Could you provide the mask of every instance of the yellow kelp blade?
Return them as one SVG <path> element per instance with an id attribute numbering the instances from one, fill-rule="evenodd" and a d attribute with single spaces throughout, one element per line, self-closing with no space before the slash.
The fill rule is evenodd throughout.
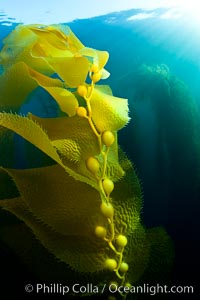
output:
<path id="1" fill-rule="evenodd" d="M 112 90 L 109 85 L 95 85 L 95 90 L 97 90 L 105 94 L 113 96 Z"/>
<path id="2" fill-rule="evenodd" d="M 62 89 L 63 83 L 58 79 L 54 79 L 41 74 L 34 70 L 30 68 L 22 62 L 21 62 L 14 65 L 5 72 L 0 77 L 0 87 L 1 91 L 0 98 L 0 106 L 5 109 L 6 108 L 19 108 L 24 102 L 26 98 L 30 93 L 33 90 L 39 85 L 43 88 L 55 99 L 59 106 L 61 110 L 71 116 L 75 115 L 78 102 L 75 96 L 69 91 L 63 88 Z M 12 86 L 12 88 L 9 87 Z"/>
<path id="3" fill-rule="evenodd" d="M 38 86 L 37 82 L 31 79 L 28 73 L 27 66 L 23 63 L 17 63 L 3 73 L 0 77 L 0 107 L 1 109 L 10 108 L 15 108 L 19 109 L 19 108 L 22 104 L 28 95 Z"/>
<path id="4" fill-rule="evenodd" d="M 31 51 L 31 54 L 35 57 L 40 57 L 40 56 L 44 58 L 47 57 L 73 57 L 73 54 L 68 50 L 61 50 L 57 48 L 56 48 L 47 42 L 49 41 L 43 40 L 38 40 L 33 47 Z"/>
<path id="5" fill-rule="evenodd" d="M 67 90 L 62 87 L 63 85 L 62 81 L 58 79 L 53 79 L 39 73 L 32 69 L 28 68 L 28 71 L 32 79 L 36 80 L 39 86 L 40 86 L 46 90 L 55 100 L 59 106 L 62 111 L 68 114 L 70 117 L 75 115 L 76 114 L 76 110 L 78 106 L 78 101 L 74 95 L 74 94 Z"/>
<path id="6" fill-rule="evenodd" d="M 31 27 L 29 26 L 38 37 L 37 41 L 31 51 L 32 55 L 38 57 L 40 56 L 45 57 L 73 57 L 73 53 L 69 49 L 68 41 L 68 37 L 61 34 L 59 34 L 54 30 L 55 31 L 50 31 L 46 28 L 47 29 L 43 29 L 35 27 Z"/>
<path id="7" fill-rule="evenodd" d="M 67 40 L 60 34 L 56 34 L 56 30 L 50 30 L 50 27 L 42 28 L 33 25 L 29 25 L 28 28 L 36 35 L 37 35 L 40 41 L 44 41 L 44 42 L 48 41 L 48 44 L 53 47 L 62 50 L 67 50 L 68 48 Z"/>
<path id="8" fill-rule="evenodd" d="M 26 65 L 28 76 L 30 77 L 37 82 L 39 86 L 44 87 L 63 87 L 63 82 L 59 79 L 52 78 L 42 74 L 38 72 Z M 20 63 L 23 64 L 23 62 Z"/>
<path id="9" fill-rule="evenodd" d="M 75 269 L 80 272 L 93 272 L 105 269 L 104 261 L 110 254 L 107 247 L 107 243 L 94 235 L 94 230 L 96 226 L 100 224 L 104 227 L 107 223 L 107 219 L 101 214 L 100 206 L 101 202 L 99 193 L 88 185 L 75 180 L 70 176 L 58 165 L 48 167 L 25 170 L 2 169 L 12 178 L 20 192 L 22 198 L 10 199 L 7 201 L 0 201 L 0 205 L 17 216 L 26 223 L 26 225 L 32 229 L 37 239 L 39 239 L 44 246 L 59 259 L 65 262 Z M 114 219 L 116 231 L 120 230 L 122 224 L 126 224 L 126 231 L 129 242 L 124 253 L 124 259 L 130 266 L 130 270 L 129 274 L 134 282 L 139 278 L 144 271 L 148 260 L 148 247 L 145 230 L 139 223 L 139 216 L 138 211 L 141 204 L 140 193 L 135 190 L 137 183 L 132 176 L 133 169 L 131 164 L 124 161 L 122 165 L 126 166 L 126 176 L 115 185 L 112 203 L 115 209 L 115 214 Z M 109 273 L 112 281 L 113 275 Z"/>
<path id="10" fill-rule="evenodd" d="M 102 72 L 101 79 L 105 79 L 109 78 L 110 74 L 110 72 L 109 72 L 105 69 L 104 68 L 100 71 Z"/>
<path id="11" fill-rule="evenodd" d="M 0 107 L 4 109 L 7 108 L 19 108 L 24 102 L 27 96 L 39 85 L 42 87 L 55 86 L 59 87 L 63 86 L 62 82 L 58 79 L 54 79 L 41 74 L 30 68 L 23 62 L 20 62 L 15 64 L 10 68 L 3 73 L 0 77 Z"/>
<path id="12" fill-rule="evenodd" d="M 95 50 L 97 55 L 97 58 L 99 69 L 102 69 L 106 64 L 109 58 L 109 53 L 106 51 Z"/>
<path id="13" fill-rule="evenodd" d="M 32 120 L 26 117 L 21 116 L 8 113 L 0 113 L 0 126 L 2 126 L 13 131 L 21 136 L 42 151 L 56 162 L 66 170 L 69 175 L 73 176 L 77 180 L 85 182 L 94 187 L 98 189 L 96 181 L 91 175 L 88 170 L 87 174 L 86 172 L 87 177 L 84 175 L 86 168 L 84 159 L 81 164 L 85 167 L 81 175 L 81 169 L 79 173 L 72 169 L 74 168 L 74 164 L 68 166 L 64 164 L 50 140 L 46 133 L 42 129 L 38 124 Z M 91 149 L 93 144 L 91 139 L 89 148 Z M 76 131 L 76 125 L 73 131 Z M 84 134 L 82 140 L 84 142 Z M 76 166 L 78 170 L 80 166 Z"/>
<path id="14" fill-rule="evenodd" d="M 94 65 L 98 66 L 99 70 L 100 70 L 104 67 L 107 62 L 109 57 L 109 53 L 106 51 L 101 51 L 91 48 L 85 47 L 80 50 L 79 51 L 80 54 L 87 57 L 91 57 Z"/>
<path id="15" fill-rule="evenodd" d="M 99 145 L 96 136 L 92 130 L 89 124 L 87 119 L 76 116 L 69 118 L 70 117 L 50 118 L 40 118 L 33 115 L 29 113 L 29 117 L 38 123 L 45 131 L 48 135 L 50 139 L 52 144 L 56 149 L 58 153 L 64 164 L 74 171 L 78 174 L 84 176 L 92 181 L 94 186 L 98 188 L 96 180 L 92 174 L 88 170 L 86 166 L 86 162 L 89 157 L 98 155 L 100 151 Z"/>
<path id="16" fill-rule="evenodd" d="M 89 124 L 87 119 L 76 116 L 70 118 L 66 117 L 58 118 L 40 118 L 29 113 L 29 117 L 38 123 L 47 133 L 53 144 L 56 148 L 58 153 L 65 165 L 66 165 L 72 169 L 78 174 L 84 175 L 94 181 L 94 177 L 91 174 L 86 167 L 86 162 L 89 156 L 95 156 L 101 161 L 102 159 L 100 154 L 99 156 L 100 150 L 98 142 L 96 137 Z M 124 173 L 118 161 L 118 152 L 117 135 L 118 134 L 114 133 L 115 137 L 115 141 L 111 147 L 108 156 L 107 168 L 107 172 L 114 181 L 116 181 L 123 177 Z"/>
<path id="17" fill-rule="evenodd" d="M 51 142 L 48 137 L 46 133 L 42 130 L 40 126 L 30 119 L 15 114 L 7 113 L 0 113 L 0 125 L 15 132 L 30 142 L 53 159 L 53 160 L 62 165 L 62 162 L 54 148 L 52 147 Z"/>
<path id="18" fill-rule="evenodd" d="M 74 88 L 78 87 L 78 85 L 84 84 L 86 80 L 88 74 L 89 68 L 89 62 L 85 57 L 81 57 L 79 56 L 77 57 L 70 57 L 72 58 L 66 57 L 62 58 L 58 57 L 59 58 L 47 58 L 47 60 L 50 65 L 55 71 L 65 82 L 68 87 Z"/>
<path id="19" fill-rule="evenodd" d="M 128 110 L 129 112 L 127 99 L 119 98 L 105 93 L 97 89 L 94 89 L 90 102 L 92 111 L 92 118 L 97 129 L 101 132 L 108 130 L 113 131 L 117 131 L 122 128 L 129 122 Z"/>
<path id="20" fill-rule="evenodd" d="M 34 32 L 37 36 L 41 38 L 41 40 L 45 40 L 54 47 L 61 50 L 66 50 L 67 48 L 70 52 L 75 53 L 79 50 L 84 47 L 84 46 L 67 25 L 51 25 L 47 26 L 34 24 L 32 25 L 28 25 L 28 28 Z"/>
<path id="21" fill-rule="evenodd" d="M 123 169 L 119 162 L 119 158 L 118 153 L 119 150 L 117 133 L 115 132 L 113 132 L 115 138 L 114 142 L 110 147 L 108 154 L 107 160 L 108 160 L 106 171 L 106 176 L 112 180 L 114 182 L 115 182 L 122 178 L 124 175 L 125 174 Z"/>
<path id="22" fill-rule="evenodd" d="M 93 235 L 94 230 L 98 219 L 101 224 L 106 224 L 107 220 L 100 212 L 100 207 L 101 201 L 99 192 L 87 184 L 76 180 L 71 176 L 59 165 L 52 165 L 54 166 L 21 170 L 13 169 L 6 169 L 8 174 L 12 177 L 22 197 L 34 215 L 44 223 L 51 227 L 54 230 L 65 235 L 73 235 L 88 236 Z"/>
<path id="23" fill-rule="evenodd" d="M 50 65 L 48 63 L 41 55 L 41 49 L 40 51 L 40 55 L 36 56 L 32 56 L 32 50 L 37 43 L 38 37 L 26 28 L 19 26 L 19 28 L 17 27 L 16 31 L 13 31 L 5 40 L 5 45 L 0 53 L 1 63 L 5 71 L 9 67 L 18 62 L 24 62 L 28 65 L 34 69 L 47 75 L 52 75 L 54 72 Z M 23 41 L 24 31 L 25 31 L 27 38 Z"/>
<path id="24" fill-rule="evenodd" d="M 89 124 L 87 119 L 76 116 L 70 118 L 66 117 L 52 118 L 41 118 L 36 116 L 32 114 L 29 114 L 29 117 L 43 128 L 48 135 L 51 141 L 66 139 L 71 139 L 78 143 L 80 148 L 81 156 L 82 160 L 85 160 L 89 155 L 92 156 L 99 154 L 99 150 L 100 151 L 97 139 Z"/>
<path id="25" fill-rule="evenodd" d="M 58 153 L 61 158 L 65 163 L 67 165 L 66 159 L 68 161 L 76 164 L 80 164 L 82 157 L 81 153 L 81 149 L 78 143 L 72 139 L 70 138 L 66 138 L 64 139 L 59 139 L 52 141 L 52 144 L 56 149 Z"/>
<path id="26" fill-rule="evenodd" d="M 55 99 L 59 106 L 62 111 L 66 113 L 70 117 L 75 115 L 76 114 L 76 110 L 78 107 L 78 101 L 74 95 L 66 89 L 59 87 L 47 87 L 43 86 L 44 89 Z"/>
<path id="27" fill-rule="evenodd" d="M 68 42 L 69 48 L 72 53 L 76 53 L 77 52 L 84 47 L 84 46 L 80 40 L 78 38 L 67 25 L 57 24 L 59 25 L 51 25 L 47 27 L 49 30 L 56 31 L 56 34 L 61 34 L 67 36 L 67 40 Z"/>
<path id="28" fill-rule="evenodd" d="M 50 167 L 26 170 L 1 169 L 11 177 L 20 191 L 22 197 L 0 201 L 0 206 L 14 214 L 26 224 L 31 229 L 38 240 L 52 253 L 60 260 L 63 261 L 79 272 L 96 272 L 105 270 L 105 260 L 110 254 L 106 242 L 96 237 L 93 231 L 98 224 L 102 225 L 107 224 L 107 219 L 103 217 L 100 211 L 100 204 L 99 193 L 86 184 L 75 181 L 70 175 L 69 177 L 59 165 L 55 165 Z M 146 233 L 143 227 L 139 223 L 139 214 L 141 203 L 141 191 L 137 191 L 138 179 L 133 177 L 133 171 L 131 163 L 124 157 L 122 164 L 125 168 L 126 176 L 115 185 L 112 203 L 115 209 L 115 214 L 114 219 L 116 231 L 120 230 L 122 224 L 126 224 L 126 231 L 129 242 L 124 252 L 124 259 L 129 265 L 129 271 L 127 279 L 134 283 L 141 277 L 148 263 L 149 247 L 146 237 Z M 109 280 L 114 280 L 113 272 L 109 272 Z"/>
<path id="29" fill-rule="evenodd" d="M 20 49 L 18 47 L 22 48 L 25 47 L 31 43 L 32 43 L 33 40 L 37 40 L 37 36 L 33 33 L 32 33 L 28 27 L 29 26 L 19 25 L 8 35 L 8 36 L 3 39 L 3 44 L 6 45 L 13 47 L 16 45 L 18 49 L 14 49 L 12 50 L 19 51 Z M 10 54 L 12 54 L 11 52 Z"/>
<path id="30" fill-rule="evenodd" d="M 12 66 L 13 63 L 18 60 L 18 57 L 22 54 L 20 53 L 24 53 L 24 49 L 25 49 L 31 45 L 33 45 L 37 40 L 37 36 L 30 31 L 26 26 L 22 26 L 21 25 L 17 26 L 15 30 L 14 30 L 3 40 L 4 46 L 1 51 L 0 54 L 1 59 L 1 63 L 5 69 L 7 66 Z"/>

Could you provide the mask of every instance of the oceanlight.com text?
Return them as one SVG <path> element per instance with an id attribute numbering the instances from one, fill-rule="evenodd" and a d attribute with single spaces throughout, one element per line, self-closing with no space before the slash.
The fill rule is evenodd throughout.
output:
<path id="1" fill-rule="evenodd" d="M 148 294 L 151 296 L 158 294 L 194 294 L 194 286 L 172 286 L 156 284 L 157 285 L 151 285 L 147 283 L 140 285 L 136 286 L 127 284 L 126 286 L 121 286 L 114 283 L 109 284 L 105 284 L 101 286 L 94 285 L 91 283 L 84 285 L 80 285 L 78 282 L 71 286 L 65 285 L 58 283 L 47 284 L 43 283 L 39 283 L 35 285 L 29 284 L 25 285 L 25 292 L 30 293 L 34 292 L 37 294 L 57 294 L 64 295 L 73 293 L 80 294 L 96 294 L 103 293 L 108 290 L 111 294 L 115 294 L 119 293 L 124 295 L 125 294 Z"/>
<path id="2" fill-rule="evenodd" d="M 194 292 L 194 287 L 192 286 L 172 286 L 156 284 L 156 285 L 145 284 L 137 286 L 118 286 L 114 283 L 109 285 L 109 291 L 112 293 L 116 293 L 118 292 L 124 294 L 128 293 L 135 294 L 148 294 L 152 296 L 153 296 L 160 293 L 161 294 L 193 294 Z"/>

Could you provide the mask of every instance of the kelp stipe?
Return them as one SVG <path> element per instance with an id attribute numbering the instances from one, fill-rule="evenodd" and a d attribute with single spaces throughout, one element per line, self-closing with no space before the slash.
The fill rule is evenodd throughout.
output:
<path id="1" fill-rule="evenodd" d="M 146 230 L 140 221 L 140 215 L 142 200 L 140 185 L 131 163 L 119 148 L 117 141 L 117 131 L 124 127 L 129 121 L 127 100 L 113 96 L 109 86 L 98 85 L 99 81 L 108 77 L 109 73 L 104 68 L 109 56 L 107 52 L 85 47 L 67 26 L 55 25 L 45 26 L 39 25 L 19 26 L 4 40 L 4 46 L 0 54 L 4 72 L 0 78 L 1 95 L 0 100 L 2 110 L 15 112 L 0 112 L 1 138 L 2 142 L 6 133 L 16 133 L 42 151 L 54 161 L 54 165 L 28 169 L 19 169 L 9 168 L 2 162 L 0 175 L 3 183 L 0 190 L 1 199 L 0 206 L 24 222 L 12 227 L 2 226 L 0 232 L 1 239 L 12 247 L 27 261 L 26 255 L 35 255 L 25 242 L 35 237 L 40 243 L 34 241 L 33 245 L 44 257 L 46 249 L 55 257 L 53 264 L 59 264 L 58 260 L 62 262 L 62 281 L 72 285 L 78 281 L 85 285 L 90 282 L 97 286 L 99 294 L 105 283 L 108 291 L 111 283 L 116 285 L 129 287 L 134 284 L 147 280 L 147 276 L 155 269 L 155 277 L 160 275 L 157 264 L 158 260 L 168 273 L 172 255 L 170 239 L 161 228 Z M 41 118 L 30 113 L 26 117 L 18 114 L 21 105 L 26 102 L 30 93 L 39 86 L 52 95 L 52 101 L 56 101 L 64 115 L 56 118 Z M 50 274 L 46 263 L 46 271 L 42 280 L 59 278 L 60 274 Z M 14 234 L 20 242 L 16 243 L 9 237 Z M 13 192 L 9 192 L 10 181 L 14 182 Z M 119 297 L 126 298 L 126 293 L 119 292 Z M 56 73 L 58 78 L 50 77 Z M 26 253 L 19 250 L 24 248 Z M 39 272 L 33 265 L 34 271 Z M 155 247 L 157 256 L 154 254 Z"/>

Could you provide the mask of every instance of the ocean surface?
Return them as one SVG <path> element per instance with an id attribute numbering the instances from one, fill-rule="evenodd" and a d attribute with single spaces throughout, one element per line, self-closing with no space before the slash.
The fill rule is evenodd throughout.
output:
<path id="1" fill-rule="evenodd" d="M 111 73 L 110 77 L 104 82 L 111 86 L 114 95 L 128 99 L 131 119 L 130 123 L 119 132 L 119 144 L 124 151 L 134 164 L 142 185 L 143 195 L 142 220 L 147 227 L 158 226 L 163 226 L 172 238 L 175 246 L 175 265 L 171 276 L 175 285 L 192 285 L 198 288 L 199 259 L 200 225 L 199 211 L 200 205 L 200 30 L 185 18 L 176 19 L 160 18 L 165 12 L 164 8 L 153 11 L 156 16 L 144 19 L 137 19 L 132 17 L 143 12 L 139 10 L 131 10 L 114 13 L 89 19 L 79 20 L 67 23 L 82 42 L 89 47 L 108 51 L 110 56 L 106 69 Z M 30 109 L 41 116 L 54 116 L 54 107 L 43 107 L 45 105 L 33 100 L 29 105 L 22 107 L 21 112 L 26 114 Z M 2 247 L 2 257 L 0 261 L 6 261 L 4 269 L 11 268 L 14 263 L 20 268 L 20 262 L 16 262 L 12 253 Z M 0 21 L 0 49 L 3 40 L 17 25 L 12 19 L 10 25 Z M 23 151 L 18 140 L 18 148 L 17 161 L 23 166 Z M 25 270 L 29 276 L 29 271 Z M 11 278 L 15 278 L 12 273 Z"/>

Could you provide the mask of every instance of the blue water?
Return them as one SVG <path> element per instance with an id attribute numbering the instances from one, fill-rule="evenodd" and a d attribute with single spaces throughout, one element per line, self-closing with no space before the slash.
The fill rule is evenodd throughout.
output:
<path id="1" fill-rule="evenodd" d="M 131 123 L 119 132 L 119 143 L 134 164 L 138 175 L 141 180 L 144 196 L 144 205 L 142 217 L 147 226 L 164 226 L 175 242 L 176 256 L 174 279 L 176 283 L 197 284 L 196 272 L 199 262 L 199 230 L 200 226 L 199 215 L 200 186 L 199 182 L 200 153 L 197 148 L 200 141 L 199 133 L 200 83 L 200 32 L 186 19 L 171 20 L 158 18 L 136 21 L 127 21 L 128 18 L 138 11 L 133 10 L 85 20 L 78 20 L 68 24 L 74 32 L 86 46 L 102 50 L 107 50 L 110 54 L 110 58 L 106 68 L 112 74 L 105 83 L 111 85 L 114 95 L 129 99 Z M 166 88 L 157 84 L 153 81 L 142 90 L 142 82 L 138 81 L 138 77 L 145 81 L 145 77 L 139 77 L 138 69 L 142 64 L 151 65 L 166 65 L 169 69 L 172 78 L 167 83 L 170 87 L 170 95 L 164 94 Z M 27 106 L 22 107 L 21 113 L 25 113 L 32 108 L 34 114 L 35 110 L 40 115 L 45 117 L 44 106 L 33 101 Z M 3 38 L 17 25 L 5 26 L 0 24 L 0 48 Z M 180 87 L 184 86 L 182 94 L 176 91 L 175 84 Z M 51 108 L 47 116 L 53 116 L 57 111 Z M 190 107 L 195 107 L 195 114 L 191 115 Z M 114 22 L 108 22 L 111 18 L 115 18 Z M 158 10 L 158 15 L 163 12 L 163 10 Z"/>

